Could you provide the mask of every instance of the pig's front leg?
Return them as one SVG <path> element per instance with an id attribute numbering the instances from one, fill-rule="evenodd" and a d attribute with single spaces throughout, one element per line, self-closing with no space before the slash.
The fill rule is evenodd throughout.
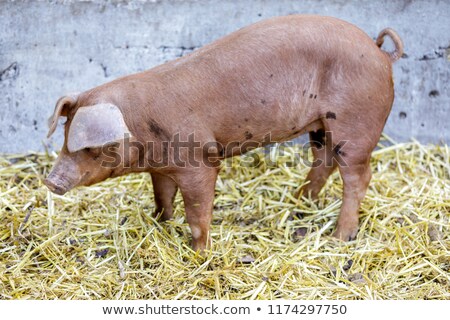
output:
<path id="1" fill-rule="evenodd" d="M 314 157 L 314 161 L 308 174 L 306 180 L 308 183 L 301 188 L 295 195 L 297 199 L 301 196 L 310 197 L 314 200 L 316 200 L 321 190 L 325 184 L 328 178 L 333 172 L 337 166 L 337 163 L 332 159 L 330 150 L 332 149 L 331 143 L 331 139 L 326 139 L 324 129 L 320 129 L 309 133 L 311 148 Z"/>
<path id="2" fill-rule="evenodd" d="M 176 182 L 171 178 L 167 176 L 157 173 L 153 172 L 151 175 L 153 185 L 156 208 L 155 212 L 153 213 L 153 217 L 157 218 L 160 214 L 160 220 L 165 221 L 171 219 L 173 215 L 173 202 L 178 188 Z"/>
<path id="3" fill-rule="evenodd" d="M 218 172 L 218 168 L 213 168 L 202 167 L 198 168 L 188 168 L 176 176 L 176 180 L 182 194 L 184 201 L 187 221 L 191 229 L 192 235 L 192 246 L 195 251 L 202 251 L 210 246 L 211 239 L 209 233 L 212 217 L 212 213 L 215 190 L 215 185 Z"/>

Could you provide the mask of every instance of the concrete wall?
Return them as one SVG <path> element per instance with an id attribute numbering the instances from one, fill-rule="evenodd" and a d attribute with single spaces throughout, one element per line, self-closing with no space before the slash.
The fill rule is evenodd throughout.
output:
<path id="1" fill-rule="evenodd" d="M 44 142 L 57 149 L 61 143 L 61 129 L 52 141 L 45 141 L 47 128 L 46 120 L 51 113 L 58 97 L 68 92 L 81 91 L 111 80 L 117 77 L 146 69 L 182 55 L 215 39 L 253 22 L 273 16 L 300 13 L 311 13 L 338 17 L 356 24 L 374 38 L 383 27 L 392 26 L 401 36 L 405 44 L 406 57 L 395 64 L 396 102 L 386 128 L 387 133 L 397 140 L 409 140 L 412 136 L 424 142 L 450 142 L 450 93 L 449 89 L 450 67 L 450 1 L 373 0 L 365 1 L 353 0 L 305 1 L 283 0 L 253 0 L 231 1 L 218 0 L 190 1 L 135 1 L 131 0 L 99 1 L 48 0 L 44 1 L 0 1 L 0 152 L 25 152 L 29 150 L 42 150 Z"/>

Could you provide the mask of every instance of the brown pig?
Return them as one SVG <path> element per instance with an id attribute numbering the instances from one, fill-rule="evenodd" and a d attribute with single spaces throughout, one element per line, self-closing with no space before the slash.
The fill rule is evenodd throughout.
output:
<path id="1" fill-rule="evenodd" d="M 402 56 L 403 46 L 400 37 L 391 29 L 382 30 L 375 42 L 356 26 L 335 18 L 305 15 L 293 15 L 269 19 L 241 29 L 183 57 L 140 73 L 121 78 L 79 94 L 60 98 L 50 119 L 49 137 L 54 131 L 59 117 L 67 117 L 64 145 L 53 169 L 44 182 L 52 192 L 62 194 L 77 186 L 85 186 L 132 172 L 149 172 L 153 182 L 156 206 L 155 215 L 164 220 L 172 218 L 173 200 L 179 187 L 184 200 L 187 220 L 192 232 L 194 250 L 202 250 L 208 246 L 216 179 L 219 169 L 220 160 L 267 143 L 285 141 L 309 132 L 316 164 L 305 178 L 309 181 L 296 196 L 306 195 L 315 198 L 334 169 L 338 166 L 343 182 L 343 201 L 334 236 L 344 240 L 354 239 L 358 230 L 358 211 L 371 177 L 369 162 L 371 153 L 378 141 L 392 106 L 394 95 L 391 64 Z M 389 53 L 380 49 L 386 35 L 393 39 L 395 50 Z"/>

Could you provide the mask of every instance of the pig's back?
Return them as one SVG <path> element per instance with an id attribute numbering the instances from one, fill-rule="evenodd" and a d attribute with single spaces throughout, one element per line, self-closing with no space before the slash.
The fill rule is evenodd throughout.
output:
<path id="1" fill-rule="evenodd" d="M 347 61 L 354 59 L 358 62 L 361 51 L 371 51 L 380 59 L 386 58 L 369 36 L 357 27 L 345 21 L 336 18 L 311 15 L 291 15 L 289 16 L 277 17 L 261 21 L 240 29 L 201 48 L 186 56 L 157 67 L 152 70 L 167 71 L 180 70 L 185 68 L 192 72 L 196 70 L 200 72 L 207 71 L 207 67 L 220 68 L 223 73 L 231 70 L 234 75 L 237 68 L 245 68 L 249 66 L 270 67 L 275 64 L 284 65 L 293 64 L 297 61 L 307 60 L 314 64 L 331 58 L 335 60 L 343 59 Z"/>

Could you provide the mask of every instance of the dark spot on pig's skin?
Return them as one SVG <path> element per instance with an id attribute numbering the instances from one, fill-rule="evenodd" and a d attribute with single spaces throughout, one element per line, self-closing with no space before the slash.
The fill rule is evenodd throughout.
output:
<path id="1" fill-rule="evenodd" d="M 312 131 L 309 133 L 310 139 L 310 141 L 311 145 L 315 147 L 320 149 L 321 148 L 325 145 L 325 131 L 322 129 L 320 129 L 316 131 Z"/>
<path id="2" fill-rule="evenodd" d="M 291 128 L 291 130 L 295 130 L 296 128 L 296 126 L 295 126 Z"/>
<path id="3" fill-rule="evenodd" d="M 244 121 L 247 122 L 250 120 L 247 118 L 245 118 Z"/>
<path id="4" fill-rule="evenodd" d="M 263 104 L 267 103 L 266 102 L 266 100 L 262 99 L 261 102 Z"/>
<path id="5" fill-rule="evenodd" d="M 335 154 L 345 156 L 346 154 L 341 150 L 342 146 L 340 144 L 336 144 L 338 145 L 334 146 L 333 151 Z"/>
<path id="6" fill-rule="evenodd" d="M 328 111 L 326 114 L 326 119 L 336 119 L 336 114 L 334 112 Z"/>
<path id="7" fill-rule="evenodd" d="M 273 76 L 273 74 L 270 74 L 269 78 L 272 78 Z"/>
<path id="8" fill-rule="evenodd" d="M 315 96 L 314 94 L 314 99 L 318 98 L 317 97 L 317 93 Z"/>
<path id="9" fill-rule="evenodd" d="M 305 96 L 306 90 L 303 90 L 303 91 L 302 95 Z"/>
<path id="10" fill-rule="evenodd" d="M 253 136 L 253 134 L 251 132 L 247 131 L 245 133 L 245 138 L 248 140 L 252 138 Z"/>
<path id="11" fill-rule="evenodd" d="M 155 134 L 157 136 L 163 138 L 167 138 L 168 135 L 165 133 L 164 129 L 159 126 L 159 124 L 152 120 L 150 120 L 149 125 L 149 130 Z"/>
<path id="12" fill-rule="evenodd" d="M 314 95 L 312 94 L 310 94 L 309 98 L 312 99 Z"/>

